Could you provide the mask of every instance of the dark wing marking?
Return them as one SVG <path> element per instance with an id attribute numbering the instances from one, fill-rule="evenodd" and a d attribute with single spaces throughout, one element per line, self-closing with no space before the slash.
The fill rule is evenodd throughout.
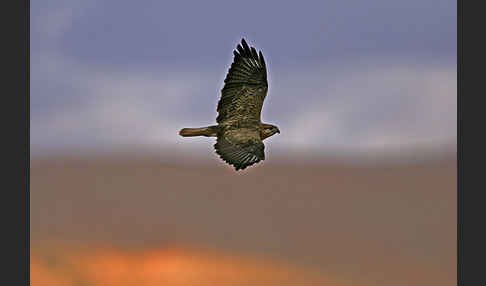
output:
<path id="1" fill-rule="evenodd" d="M 257 131 L 252 131 L 242 127 L 241 129 L 229 130 L 217 137 L 217 142 L 214 146 L 218 155 L 227 163 L 234 166 L 237 171 L 245 168 L 261 161 L 265 159 L 264 146 Z"/>
<path id="2" fill-rule="evenodd" d="M 260 121 L 260 115 L 263 104 L 268 88 L 266 65 L 262 52 L 257 53 L 254 47 L 249 47 L 243 38 L 241 45 L 239 43 L 234 53 L 234 59 L 225 79 L 221 97 L 218 103 L 217 111 L 219 112 L 216 122 L 220 123 L 229 122 L 233 123 L 242 122 L 254 124 Z"/>

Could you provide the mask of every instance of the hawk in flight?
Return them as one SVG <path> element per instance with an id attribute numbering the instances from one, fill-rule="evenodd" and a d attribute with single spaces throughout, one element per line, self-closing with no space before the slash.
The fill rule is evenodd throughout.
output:
<path id="1" fill-rule="evenodd" d="M 265 159 L 263 140 L 281 131 L 278 127 L 270 124 L 261 123 L 261 110 L 268 90 L 267 73 L 264 58 L 260 50 L 258 54 L 254 47 L 250 48 L 243 38 L 241 44 L 238 44 L 234 53 L 234 59 L 224 81 L 224 86 L 221 92 L 222 94 L 217 106 L 218 115 L 216 119 L 217 125 L 198 128 L 184 128 L 180 130 L 179 134 L 184 137 L 196 136 L 217 137 L 217 141 L 214 147 L 218 155 L 227 163 L 234 166 L 235 170 L 242 170 Z"/>

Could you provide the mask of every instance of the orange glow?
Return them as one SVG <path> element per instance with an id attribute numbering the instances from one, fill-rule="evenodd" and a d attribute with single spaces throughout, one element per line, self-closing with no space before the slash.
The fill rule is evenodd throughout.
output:
<path id="1" fill-rule="evenodd" d="M 91 286 L 112 285 L 123 286 L 133 285 L 156 286 L 164 285 L 168 286 L 197 285 L 203 286 L 208 285 L 317 285 L 346 285 L 325 277 L 316 271 L 287 265 L 281 262 L 271 261 L 247 257 L 227 255 L 213 252 L 173 248 L 174 249 L 160 249 L 132 251 L 119 249 L 109 249 L 101 247 L 89 247 L 87 252 L 72 248 L 67 248 L 62 252 L 58 249 L 54 254 L 48 251 L 38 251 L 34 248 L 31 249 L 31 286 L 54 286 L 61 285 L 65 286 L 86 285 Z"/>

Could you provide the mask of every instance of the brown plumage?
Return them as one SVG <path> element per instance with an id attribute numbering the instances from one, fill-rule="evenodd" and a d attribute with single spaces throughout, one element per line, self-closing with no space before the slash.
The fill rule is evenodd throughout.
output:
<path id="1" fill-rule="evenodd" d="M 243 169 L 265 159 L 263 140 L 275 134 L 280 132 L 277 126 L 261 123 L 261 112 L 268 88 L 266 64 L 262 52 L 257 53 L 254 47 L 249 47 L 243 38 L 241 44 L 238 44 L 234 53 L 234 59 L 225 79 L 221 97 L 217 107 L 218 115 L 216 119 L 217 125 L 199 128 L 184 128 L 179 133 L 182 137 L 197 136 L 217 137 L 217 142 L 214 146 L 218 155 L 226 162 L 231 165 L 237 170 Z"/>

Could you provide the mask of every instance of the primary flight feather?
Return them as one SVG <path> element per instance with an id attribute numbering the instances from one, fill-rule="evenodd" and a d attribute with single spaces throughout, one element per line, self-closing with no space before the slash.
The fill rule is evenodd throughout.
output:
<path id="1" fill-rule="evenodd" d="M 265 159 L 263 140 L 281 131 L 278 127 L 270 124 L 261 123 L 261 112 L 268 88 L 266 64 L 262 53 L 256 51 L 255 47 L 249 47 L 243 38 L 233 53 L 234 59 L 224 81 L 221 97 L 217 106 L 218 115 L 216 119 L 217 125 L 199 128 L 182 128 L 179 133 L 183 137 L 196 136 L 218 137 L 214 147 L 217 153 L 224 161 L 233 166 L 238 171 L 261 161 Z"/>

